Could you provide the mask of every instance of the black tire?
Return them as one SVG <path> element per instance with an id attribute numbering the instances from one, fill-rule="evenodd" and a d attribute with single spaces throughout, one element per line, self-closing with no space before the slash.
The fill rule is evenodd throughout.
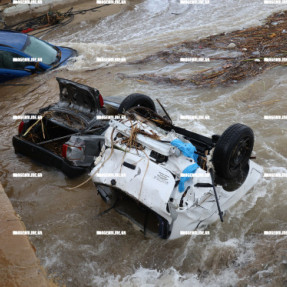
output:
<path id="1" fill-rule="evenodd" d="M 220 137 L 217 143 L 214 151 L 212 160 L 216 174 L 221 177 L 228 179 L 232 179 L 237 177 L 241 172 L 248 164 L 253 149 L 254 141 L 254 135 L 252 129 L 245 125 L 241 124 L 234 124 L 225 130 L 223 134 Z"/>
<path id="2" fill-rule="evenodd" d="M 134 107 L 141 106 L 146 107 L 154 111 L 156 111 L 155 105 L 153 100 L 148 96 L 147 96 L 143 94 L 135 93 L 126 97 L 121 103 L 118 109 L 119 114 L 120 113 L 123 113 Z"/>

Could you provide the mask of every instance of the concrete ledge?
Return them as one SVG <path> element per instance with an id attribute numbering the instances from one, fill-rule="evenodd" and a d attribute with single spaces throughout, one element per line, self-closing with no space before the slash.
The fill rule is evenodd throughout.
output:
<path id="1" fill-rule="evenodd" d="M 12 235 L 13 231 L 24 231 L 25 227 L 16 214 L 0 182 L 0 286 L 12 287 L 37 287 L 56 286 L 52 283 L 49 284 L 46 273 L 40 265 L 39 261 L 36 256 L 33 248 L 27 236 L 25 235 Z"/>
<path id="2" fill-rule="evenodd" d="M 74 0 L 42 0 L 42 4 L 26 4 L 6 5 L 0 14 L 0 20 L 7 26 L 12 26 L 22 22 L 23 21 L 35 18 L 44 14 L 51 10 L 55 11 L 67 7 L 71 7 L 76 4 L 81 2 L 81 3 L 86 1 Z M 89 0 L 90 2 L 94 0 Z"/>
<path id="3" fill-rule="evenodd" d="M 0 0 L 0 5 L 8 4 L 12 2 L 12 0 Z"/>

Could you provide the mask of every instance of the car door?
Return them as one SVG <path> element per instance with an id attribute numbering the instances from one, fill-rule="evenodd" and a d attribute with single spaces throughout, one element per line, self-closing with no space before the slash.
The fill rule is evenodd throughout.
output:
<path id="1" fill-rule="evenodd" d="M 20 62 L 16 60 L 19 58 L 25 58 L 20 54 L 14 51 L 8 50 L 2 50 L 4 49 L 0 50 L 0 82 L 4 82 L 18 77 L 28 76 L 33 72 L 27 67 L 31 66 L 30 67 L 34 66 L 34 63 L 26 62 Z"/>

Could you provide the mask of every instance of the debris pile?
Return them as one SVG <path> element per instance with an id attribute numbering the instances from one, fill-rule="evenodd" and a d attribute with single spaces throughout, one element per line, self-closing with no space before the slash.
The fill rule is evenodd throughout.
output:
<path id="1" fill-rule="evenodd" d="M 6 27 L 6 29 L 12 29 L 19 32 L 26 33 L 33 32 L 31 31 L 47 28 L 51 26 L 62 24 L 62 25 L 67 23 L 64 20 L 71 17 L 71 9 L 65 13 L 50 11 L 47 13 L 38 17 L 24 21 L 12 26 Z"/>
<path id="2" fill-rule="evenodd" d="M 135 63 L 145 63 L 158 59 L 170 64 L 179 63 L 181 58 L 193 57 L 197 58 L 202 56 L 205 51 L 217 51 L 230 52 L 231 50 L 236 53 L 236 57 L 210 57 L 210 62 L 215 61 L 219 62 L 219 67 L 206 69 L 192 74 L 184 79 L 170 76 L 170 77 L 161 76 L 153 74 L 145 74 L 135 77 L 139 80 L 148 80 L 160 83 L 166 83 L 178 85 L 194 84 L 199 87 L 212 87 L 220 85 L 229 85 L 257 75 L 268 69 L 282 65 L 287 65 L 287 11 L 275 13 L 268 17 L 263 25 L 246 29 L 239 30 L 232 32 L 213 35 L 198 41 L 194 41 L 184 42 L 179 45 L 169 47 L 168 50 L 159 52 Z"/>
<path id="3" fill-rule="evenodd" d="M 104 5 L 99 5 L 95 7 L 83 10 L 73 11 L 73 7 L 64 13 L 57 11 L 53 11 L 51 10 L 47 13 L 38 17 L 21 22 L 12 26 L 6 26 L 5 29 L 14 30 L 18 32 L 27 33 L 34 32 L 33 35 L 42 34 L 40 38 L 49 33 L 72 22 L 74 20 L 74 16 L 80 14 L 84 14 L 88 12 L 96 12 L 100 8 L 105 6 L 109 6 L 111 4 L 102 4 Z"/>

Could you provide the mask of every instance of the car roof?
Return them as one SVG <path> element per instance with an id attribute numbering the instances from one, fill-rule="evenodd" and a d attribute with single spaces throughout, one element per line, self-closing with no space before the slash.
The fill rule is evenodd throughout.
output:
<path id="1" fill-rule="evenodd" d="M 10 31 L 0 30 L 0 46 L 2 45 L 11 47 L 18 50 L 22 50 L 26 42 L 28 36 L 26 34 Z"/>

